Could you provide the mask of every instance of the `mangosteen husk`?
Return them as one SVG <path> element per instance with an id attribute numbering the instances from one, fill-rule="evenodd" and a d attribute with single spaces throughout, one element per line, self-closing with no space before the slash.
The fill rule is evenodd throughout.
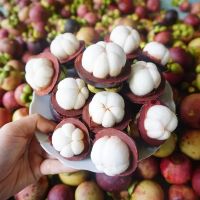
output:
<path id="1" fill-rule="evenodd" d="M 94 143 L 99 139 L 105 136 L 116 136 L 120 138 L 126 145 L 128 145 L 130 152 L 131 152 L 130 165 L 126 171 L 116 176 L 126 176 L 130 175 L 136 170 L 138 161 L 138 151 L 134 140 L 130 137 L 124 132 L 116 129 L 114 128 L 105 128 L 97 132 L 97 134 L 95 136 Z M 122 154 L 121 156 L 123 156 Z"/>
<path id="2" fill-rule="evenodd" d="M 67 119 L 63 119 L 56 127 L 55 130 L 62 127 L 64 124 L 69 123 L 70 123 L 74 125 L 78 128 L 83 131 L 84 135 L 84 140 L 83 138 L 84 143 L 84 147 L 85 147 L 83 152 L 82 153 L 78 155 L 74 155 L 73 157 L 67 158 L 64 157 L 65 159 L 73 161 L 77 161 L 85 159 L 88 155 L 90 151 L 91 147 L 90 143 L 91 145 L 90 139 L 89 132 L 87 128 L 84 123 L 79 120 L 75 118 L 65 118 Z"/>
<path id="3" fill-rule="evenodd" d="M 129 61 L 127 61 L 125 65 L 122 69 L 121 73 L 116 77 L 107 77 L 103 79 L 97 78 L 95 77 L 90 73 L 85 70 L 82 65 L 82 58 L 83 54 L 81 54 L 76 58 L 75 63 L 75 68 L 80 78 L 84 80 L 85 82 L 98 88 L 108 88 L 117 87 L 119 86 L 125 81 L 129 78 L 131 71 L 131 65 Z"/>
<path id="4" fill-rule="evenodd" d="M 137 125 L 139 132 L 140 135 L 143 140 L 147 143 L 153 146 L 159 146 L 165 142 L 167 140 L 159 140 L 151 138 L 147 135 L 147 132 L 144 126 L 144 121 L 146 118 L 147 113 L 150 108 L 155 105 L 164 105 L 158 100 L 156 101 L 150 101 L 142 106 L 142 107 L 139 113 L 139 116 L 137 120 Z"/>

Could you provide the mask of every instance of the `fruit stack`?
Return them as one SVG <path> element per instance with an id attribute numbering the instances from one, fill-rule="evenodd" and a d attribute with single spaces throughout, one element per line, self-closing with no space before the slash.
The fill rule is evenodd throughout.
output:
<path id="1" fill-rule="evenodd" d="M 84 171 L 55 175 L 51 177 L 43 177 L 37 184 L 29 186 L 15 196 L 16 200 L 29 196 L 33 199 L 82 199 L 121 199 L 125 200 L 134 199 L 171 199 L 200 199 L 200 154 L 199 150 L 200 124 L 200 97 L 199 93 L 200 87 L 200 53 L 200 3 L 191 3 L 187 0 L 181 1 L 177 0 L 172 2 L 177 8 L 169 10 L 161 10 L 164 1 L 154 0 L 117 0 L 92 0 L 83 1 L 49 0 L 14 0 L 12 1 L 1 1 L 0 19 L 1 23 L 0 38 L 0 126 L 10 121 L 18 119 L 28 114 L 28 108 L 32 98 L 33 89 L 39 95 L 45 95 L 51 93 L 51 109 L 58 124 L 57 128 L 51 138 L 51 143 L 58 152 L 67 159 L 78 160 L 83 159 L 90 154 L 94 164 L 98 170 L 105 173 L 95 173 Z M 159 97 L 164 92 L 165 80 L 171 84 L 177 109 L 178 127 L 174 130 L 177 123 L 176 115 L 160 101 Z M 138 154 L 137 142 L 138 137 L 151 146 L 161 145 L 159 150 L 152 156 L 138 163 L 135 170 Z M 180 20 L 177 9 L 185 13 Z M 30 73 L 37 75 L 38 79 L 30 78 Z M 123 158 L 115 157 L 116 154 L 124 154 Z M 68 43 L 69 47 L 63 46 L 61 41 Z M 69 134 L 67 137 L 62 133 L 67 130 Z M 39 64 L 39 72 L 34 66 Z M 67 143 L 61 144 L 63 137 Z M 111 163 L 114 167 L 109 169 Z"/>

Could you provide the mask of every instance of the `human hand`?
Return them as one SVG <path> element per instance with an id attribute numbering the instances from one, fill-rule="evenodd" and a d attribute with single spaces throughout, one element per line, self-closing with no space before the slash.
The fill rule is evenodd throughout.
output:
<path id="1" fill-rule="evenodd" d="M 0 129 L 0 194 L 0 199 L 5 199 L 15 194 L 27 186 L 39 180 L 42 175 L 53 174 L 64 172 L 71 172 L 76 170 L 69 168 L 67 168 L 58 161 L 59 160 L 49 158 L 43 150 L 37 140 L 34 134 L 36 130 L 47 134 L 48 133 L 53 131 L 56 125 L 55 123 L 46 119 L 39 115 L 35 114 L 17 121 L 9 123 L 4 126 Z"/>

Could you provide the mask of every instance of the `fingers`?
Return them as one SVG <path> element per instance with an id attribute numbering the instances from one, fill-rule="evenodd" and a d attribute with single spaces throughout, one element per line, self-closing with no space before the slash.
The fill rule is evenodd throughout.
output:
<path id="1" fill-rule="evenodd" d="M 9 132 L 16 136 L 21 137 L 28 137 L 32 136 L 35 132 L 37 130 L 41 131 L 39 132 L 47 133 L 52 132 L 55 128 L 56 124 L 54 122 L 47 119 L 38 114 L 35 114 L 28 116 L 16 121 L 9 123 L 2 128 L 7 129 L 7 132 Z"/>
<path id="2" fill-rule="evenodd" d="M 40 166 L 40 171 L 42 175 L 56 174 L 61 173 L 68 172 L 72 172 L 79 171 L 72 168 L 66 167 L 58 160 L 52 159 L 47 159 L 43 161 Z"/>

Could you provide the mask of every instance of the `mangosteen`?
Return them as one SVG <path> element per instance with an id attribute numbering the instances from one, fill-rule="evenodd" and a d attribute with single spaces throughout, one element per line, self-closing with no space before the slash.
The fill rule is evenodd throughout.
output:
<path id="1" fill-rule="evenodd" d="M 48 48 L 49 43 L 45 40 L 47 39 L 39 39 L 39 40 L 31 42 L 27 42 L 27 47 L 30 52 L 34 54 L 38 54 L 42 52 L 47 46 Z"/>
<path id="2" fill-rule="evenodd" d="M 168 9 L 164 17 L 164 21 L 163 21 L 165 25 L 171 25 L 175 24 L 178 18 L 178 12 L 176 10 L 172 9 L 169 10 Z"/>
<path id="3" fill-rule="evenodd" d="M 68 160 L 81 160 L 87 157 L 89 153 L 90 149 L 90 141 L 89 132 L 86 126 L 79 120 L 75 118 L 67 118 L 63 120 L 56 126 L 56 127 L 51 138 L 51 141 L 53 146 L 56 150 L 60 152 L 61 156 L 62 156 Z"/>
<path id="4" fill-rule="evenodd" d="M 64 32 L 67 32 L 74 33 L 78 31 L 80 27 L 80 25 L 76 20 L 72 19 L 66 19 L 64 23 Z"/>

